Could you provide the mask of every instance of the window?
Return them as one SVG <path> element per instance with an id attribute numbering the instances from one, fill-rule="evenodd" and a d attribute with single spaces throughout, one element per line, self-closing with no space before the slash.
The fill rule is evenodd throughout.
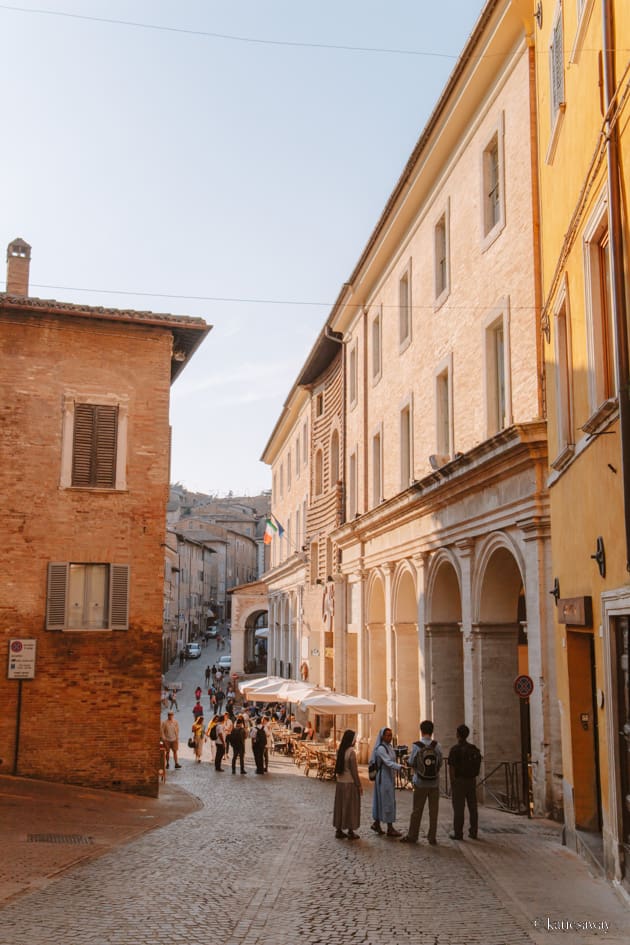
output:
<path id="1" fill-rule="evenodd" d="M 614 327 L 610 279 L 610 264 L 606 197 L 602 196 L 585 231 L 584 242 L 584 252 L 588 353 L 588 372 L 590 409 L 593 414 L 607 401 L 617 395 L 615 360 Z"/>
<path id="2" fill-rule="evenodd" d="M 351 408 L 355 406 L 357 401 L 358 374 L 357 361 L 357 344 L 355 343 L 350 350 L 349 359 L 349 403 Z"/>
<path id="3" fill-rule="evenodd" d="M 505 226 L 504 169 L 504 116 L 502 112 L 482 153 L 482 233 L 483 237 L 482 250 L 488 247 L 496 238 Z"/>
<path id="4" fill-rule="evenodd" d="M 380 379 L 382 371 L 382 349 L 381 345 L 382 325 L 382 310 L 381 307 L 372 320 L 371 338 L 372 370 L 372 379 L 375 384 Z"/>
<path id="5" fill-rule="evenodd" d="M 321 417 L 324 412 L 324 397 L 323 393 L 319 393 L 316 397 L 316 416 Z"/>
<path id="6" fill-rule="evenodd" d="M 314 486 L 314 491 L 315 495 L 320 495 L 323 491 L 323 453 L 322 449 L 317 449 L 315 456 L 315 462 L 314 473 L 315 477 Z"/>
<path id="7" fill-rule="evenodd" d="M 411 296 L 411 263 L 409 263 L 407 268 L 401 277 L 399 283 L 399 342 L 401 350 L 408 346 L 411 340 L 411 333 L 412 329 L 411 320 L 412 303 Z"/>
<path id="8" fill-rule="evenodd" d="M 335 429 L 332 434 L 330 444 L 330 486 L 334 487 L 340 479 L 340 460 L 339 437 L 339 432 Z"/>
<path id="9" fill-rule="evenodd" d="M 295 441 L 295 473 L 297 479 L 300 475 L 300 468 L 301 464 L 300 455 L 300 440 L 299 435 Z"/>
<path id="10" fill-rule="evenodd" d="M 560 108 L 565 104 L 564 85 L 564 60 L 563 37 L 562 7 L 559 6 L 556 18 L 552 29 L 550 53 L 550 95 L 552 114 L 552 122 L 554 122 Z"/>
<path id="11" fill-rule="evenodd" d="M 446 211 L 438 221 L 434 230 L 434 264 L 435 300 L 437 304 L 441 304 L 449 293 L 449 283 L 450 279 L 448 254 L 449 250 L 448 217 Z"/>
<path id="12" fill-rule="evenodd" d="M 303 459 L 304 465 L 307 465 L 309 458 L 309 450 L 308 427 L 308 422 L 305 422 L 303 429 Z"/>
<path id="13" fill-rule="evenodd" d="M 400 451 L 401 473 L 401 489 L 404 490 L 410 485 L 413 478 L 412 445 L 412 423 L 411 406 L 408 402 L 401 411 L 400 416 Z"/>
<path id="14" fill-rule="evenodd" d="M 280 497 L 282 498 L 284 494 L 284 466 L 281 462 L 279 473 L 280 493 Z"/>
<path id="15" fill-rule="evenodd" d="M 126 458 L 127 402 L 114 397 L 82 395 L 69 392 L 64 399 L 61 470 L 61 488 L 126 489 Z"/>
<path id="16" fill-rule="evenodd" d="M 486 393 L 486 424 L 488 437 L 512 424 L 511 406 L 510 359 L 508 306 L 506 301 L 504 308 L 498 318 L 495 313 L 487 321 L 485 327 L 485 371 Z"/>
<path id="17" fill-rule="evenodd" d="M 128 630 L 129 566 L 113 564 L 50 563 L 48 567 L 47 605 L 46 612 L 46 630 Z"/>
<path id="18" fill-rule="evenodd" d="M 382 436 L 380 431 L 373 436 L 372 443 L 372 506 L 379 505 L 382 499 Z"/>
<path id="19" fill-rule="evenodd" d="M 357 487 L 358 483 L 357 472 L 357 456 L 356 451 L 350 455 L 349 462 L 348 502 L 348 515 L 350 520 L 354 519 L 358 512 L 357 499 Z"/>
<path id="20" fill-rule="evenodd" d="M 295 514 L 295 551 L 299 551 L 302 543 L 302 536 L 300 528 L 300 509 L 298 508 Z"/>
<path id="21" fill-rule="evenodd" d="M 291 487 L 292 475 L 292 460 L 291 453 L 289 450 L 287 457 L 287 465 L 286 463 L 287 471 L 287 491 L 290 491 Z"/>
<path id="22" fill-rule="evenodd" d="M 552 464 L 556 469 L 561 469 L 568 461 L 573 453 L 574 439 L 572 401 L 572 362 L 570 348 L 570 335 L 566 287 L 556 308 L 554 320 L 554 338 L 556 373 L 555 382 L 556 406 L 556 419 L 557 455 Z"/>
<path id="23" fill-rule="evenodd" d="M 451 384 L 451 372 L 450 365 L 441 369 L 436 376 L 436 430 L 437 452 L 440 457 L 450 457 L 452 453 L 452 407 Z"/>

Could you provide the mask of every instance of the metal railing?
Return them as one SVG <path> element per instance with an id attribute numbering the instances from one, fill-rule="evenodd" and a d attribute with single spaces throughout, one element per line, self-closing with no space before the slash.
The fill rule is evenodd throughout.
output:
<path id="1" fill-rule="evenodd" d="M 477 781 L 477 787 L 483 789 L 483 802 L 486 806 L 495 807 L 500 810 L 530 816 L 532 801 L 532 763 L 525 763 L 526 769 L 525 775 L 523 769 L 524 761 L 500 761 L 494 768 Z M 441 777 L 441 792 L 444 796 L 451 797 L 449 766 L 445 763 L 442 768 Z"/>

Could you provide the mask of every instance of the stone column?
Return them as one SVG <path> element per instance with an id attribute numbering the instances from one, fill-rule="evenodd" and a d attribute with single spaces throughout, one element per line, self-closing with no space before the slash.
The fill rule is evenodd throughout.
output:
<path id="1" fill-rule="evenodd" d="M 429 717 L 431 675 L 430 670 L 430 663 L 429 642 L 426 635 L 426 612 L 427 608 L 426 595 L 426 585 L 430 556 L 427 551 L 413 556 L 413 562 L 416 569 L 417 579 L 418 613 L 417 619 L 418 635 L 418 668 L 419 690 L 419 717 L 424 718 Z"/>
<path id="2" fill-rule="evenodd" d="M 396 656 L 393 636 L 392 589 L 392 578 L 396 565 L 392 562 L 385 562 L 382 567 L 385 578 L 385 649 L 386 671 L 386 711 L 387 725 L 393 728 L 397 712 L 396 679 Z"/>
<path id="3" fill-rule="evenodd" d="M 467 724 L 471 730 L 471 738 L 473 742 L 480 737 L 481 727 L 481 715 L 478 703 L 481 687 L 481 677 L 476 674 L 474 659 L 475 639 L 473 633 L 472 569 L 475 544 L 473 540 L 467 539 L 456 543 L 456 553 L 460 569 L 461 588 L 460 588 L 462 617 L 461 626 L 463 649 L 463 661 L 464 709 L 465 719 L 460 720 Z"/>

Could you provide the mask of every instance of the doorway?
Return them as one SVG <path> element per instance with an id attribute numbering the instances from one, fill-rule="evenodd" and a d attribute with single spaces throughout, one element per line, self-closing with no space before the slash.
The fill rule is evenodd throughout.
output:
<path id="1" fill-rule="evenodd" d="M 630 616 L 624 615 L 613 618 L 613 622 L 617 670 L 617 710 L 616 714 L 620 779 L 620 806 L 622 814 L 622 832 L 621 843 L 623 854 L 624 883 L 630 886 L 630 667 Z"/>
<path id="2" fill-rule="evenodd" d="M 595 654 L 593 633 L 567 631 L 567 656 L 569 683 L 569 703 L 572 753 L 574 806 L 576 828 L 590 834 L 601 833 L 602 823 L 600 776 L 599 766 L 598 720 L 595 698 Z"/>

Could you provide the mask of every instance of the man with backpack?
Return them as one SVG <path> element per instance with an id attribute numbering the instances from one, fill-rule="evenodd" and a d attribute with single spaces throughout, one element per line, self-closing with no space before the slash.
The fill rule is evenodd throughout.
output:
<path id="1" fill-rule="evenodd" d="M 465 805 L 468 804 L 469 822 L 469 837 L 477 840 L 478 832 L 478 816 L 476 786 L 476 779 L 480 770 L 482 757 L 478 747 L 467 741 L 470 731 L 467 725 L 461 723 L 456 730 L 458 742 L 450 750 L 448 760 L 454 818 L 451 839 L 463 840 L 463 833 L 465 810 Z"/>
<path id="2" fill-rule="evenodd" d="M 427 837 L 430 845 L 437 845 L 437 828 L 439 804 L 439 773 L 442 763 L 442 751 L 438 742 L 433 739 L 434 723 L 428 719 L 420 724 L 421 740 L 414 743 L 408 764 L 413 771 L 413 807 L 407 834 L 400 839 L 402 843 L 417 843 L 425 803 L 428 801 L 429 813 L 429 828 Z"/>

